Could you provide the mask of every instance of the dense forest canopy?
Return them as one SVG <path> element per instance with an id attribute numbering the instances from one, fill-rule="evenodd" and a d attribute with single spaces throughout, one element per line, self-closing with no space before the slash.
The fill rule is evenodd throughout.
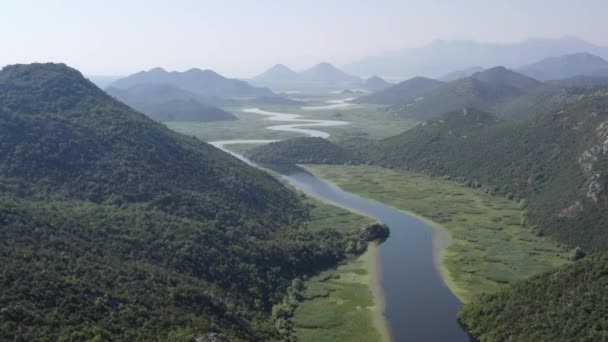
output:
<path id="1" fill-rule="evenodd" d="M 271 315 L 272 306 L 282 301 L 294 279 L 335 264 L 346 257 L 346 248 L 361 239 L 354 234 L 346 235 L 330 228 L 319 232 L 308 231 L 309 209 L 297 195 L 272 177 L 201 141 L 175 133 L 114 99 L 88 81 L 77 71 L 61 64 L 10 65 L 0 72 L 0 257 L 4 266 L 0 274 L 3 290 L 0 298 L 0 339 L 35 340 L 41 338 L 64 340 L 187 340 L 216 333 L 229 340 L 265 340 L 276 336 Z"/>
<path id="2" fill-rule="evenodd" d="M 465 306 L 459 314 L 459 319 L 473 337 L 482 342 L 488 341 L 605 341 L 608 335 L 608 297 L 606 293 L 608 286 L 608 256 L 591 258 L 521 282 L 499 293 L 482 297 L 479 301 Z"/>

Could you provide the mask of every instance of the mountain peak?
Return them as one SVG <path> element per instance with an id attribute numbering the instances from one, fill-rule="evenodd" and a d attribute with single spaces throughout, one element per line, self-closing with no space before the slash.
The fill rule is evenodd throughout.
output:
<path id="1" fill-rule="evenodd" d="M 322 62 L 309 69 L 302 72 L 301 76 L 310 81 L 320 82 L 341 83 L 357 83 L 361 81 L 358 77 L 349 75 L 327 62 Z"/>
<path id="2" fill-rule="evenodd" d="M 298 81 L 300 77 L 298 74 L 286 66 L 282 64 L 276 64 L 269 69 L 254 78 L 254 80 L 258 81 L 275 82 L 287 82 Z"/>
<path id="3" fill-rule="evenodd" d="M 167 72 L 164 68 L 160 67 L 156 67 L 156 68 L 151 69 L 147 72 L 150 73 L 167 73 Z"/>
<path id="4" fill-rule="evenodd" d="M 0 73 L 0 93 L 10 99 L 12 94 L 20 94 L 9 101 L 5 101 L 2 105 L 11 110 L 26 114 L 35 114 L 42 110 L 49 112 L 57 112 L 70 107 L 82 100 L 84 94 L 93 94 L 97 96 L 108 97 L 105 93 L 82 75 L 79 71 L 61 63 L 35 63 L 33 64 L 20 64 L 5 66 Z M 61 97 L 63 101 L 56 101 Z"/>

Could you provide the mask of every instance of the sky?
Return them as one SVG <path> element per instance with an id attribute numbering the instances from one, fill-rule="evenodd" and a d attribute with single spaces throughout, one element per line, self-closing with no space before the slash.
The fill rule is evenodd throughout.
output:
<path id="1" fill-rule="evenodd" d="M 532 37 L 555 38 L 566 35 L 573 35 L 598 45 L 608 46 L 608 0 L 347 0 L 224 0 L 220 1 L 192 0 L 157 1 L 153 0 L 18 0 L 0 0 L 0 65 L 37 62 L 63 62 L 89 75 L 123 75 L 160 66 L 170 70 L 186 70 L 192 68 L 212 69 L 230 77 L 250 77 L 279 62 L 298 70 L 323 61 L 342 65 L 364 57 L 423 45 L 435 39 L 466 39 L 486 42 L 509 43 Z"/>

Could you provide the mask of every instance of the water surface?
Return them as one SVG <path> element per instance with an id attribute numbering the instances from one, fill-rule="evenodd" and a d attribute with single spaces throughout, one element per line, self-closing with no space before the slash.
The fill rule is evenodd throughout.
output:
<path id="1" fill-rule="evenodd" d="M 388 225 L 391 230 L 391 235 L 379 248 L 380 281 L 385 301 L 384 315 L 389 327 L 391 338 L 395 341 L 469 341 L 468 335 L 462 330 L 457 321 L 457 311 L 461 303 L 444 284 L 434 263 L 433 239 L 434 228 L 410 215 L 384 204 L 352 194 L 330 184 L 299 168 L 275 169 L 290 183 L 299 189 L 322 200 L 373 218 Z M 299 122 L 295 124 L 267 126 L 268 129 L 301 133 L 308 136 L 328 138 L 328 133 L 302 127 L 326 127 L 349 124 L 343 121 L 300 119 L 302 115 L 270 112 L 254 108 L 245 111 L 268 116 L 270 121 Z M 225 145 L 234 144 L 259 144 L 273 142 L 277 140 L 226 140 L 211 142 L 215 147 L 221 148 L 248 163 L 257 166 L 242 156 L 224 149 Z M 334 101 L 327 105 L 325 109 L 341 104 Z M 310 110 L 321 108 L 317 106 Z"/>

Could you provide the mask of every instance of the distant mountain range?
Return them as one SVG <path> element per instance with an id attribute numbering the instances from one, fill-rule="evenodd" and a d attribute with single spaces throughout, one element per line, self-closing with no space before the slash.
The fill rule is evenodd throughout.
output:
<path id="1" fill-rule="evenodd" d="M 389 82 L 378 76 L 374 76 L 364 79 L 350 75 L 346 73 L 329 63 L 320 63 L 312 67 L 299 73 L 282 64 L 278 64 L 250 80 L 258 84 L 273 86 L 298 85 L 326 85 L 347 86 L 353 89 L 358 88 L 373 92 L 379 91 L 390 87 L 394 84 Z M 346 93 L 352 93 L 352 89 L 351 91 Z"/>
<path id="2" fill-rule="evenodd" d="M 542 82 L 501 67 L 496 67 L 475 74 L 471 76 L 446 83 L 426 78 L 418 77 L 402 82 L 394 86 L 373 94 L 355 99 L 354 102 L 361 103 L 390 104 L 394 105 L 393 110 L 401 116 L 421 120 L 426 120 L 456 108 L 472 107 L 488 111 L 493 111 L 504 103 L 529 93 L 541 86 Z"/>
<path id="3" fill-rule="evenodd" d="M 242 80 L 226 78 L 210 70 L 193 69 L 183 72 L 169 72 L 161 68 L 157 68 L 147 71 L 143 71 L 115 81 L 106 89 L 107 93 L 134 108 L 141 111 L 154 119 L 162 121 L 202 121 L 235 120 L 235 116 L 219 108 L 219 106 L 256 105 L 264 104 L 301 105 L 301 102 L 292 100 L 285 96 L 276 94 L 267 88 L 255 87 Z M 275 72 L 281 72 L 278 66 Z"/>
<path id="4" fill-rule="evenodd" d="M 172 85 L 160 83 L 156 84 L 137 84 L 126 89 L 111 87 L 107 88 L 106 92 L 113 97 L 120 101 L 158 121 L 196 121 L 201 122 L 208 121 L 235 120 L 236 116 L 208 103 L 214 103 L 218 100 L 204 97 Z"/>
<path id="5" fill-rule="evenodd" d="M 201 96 L 223 98 L 254 98 L 260 96 L 271 96 L 276 95 L 270 89 L 255 87 L 250 85 L 246 82 L 241 80 L 227 78 L 222 76 L 211 70 L 191 69 L 184 72 L 169 72 L 161 68 L 156 68 L 151 70 L 139 72 L 114 82 L 110 85 L 116 88 L 127 89 L 137 85 L 146 84 L 165 84 L 174 86 Z"/>
<path id="6" fill-rule="evenodd" d="M 365 103 L 394 105 L 393 110 L 397 115 L 422 120 L 430 119 L 440 114 L 456 108 L 473 107 L 492 112 L 503 118 L 524 119 L 534 114 L 556 108 L 556 100 L 565 88 L 595 86 L 608 84 L 608 62 L 597 56 L 587 53 L 581 53 L 546 59 L 519 69 L 521 73 L 501 67 L 496 67 L 464 76 L 478 68 L 466 69 L 448 74 L 443 78 L 455 80 L 446 82 L 420 77 L 416 77 L 380 91 L 352 100 L 356 103 Z M 553 79 L 543 83 L 529 76 L 535 76 L 541 79 Z"/>
<path id="7" fill-rule="evenodd" d="M 556 80 L 568 78 L 576 76 L 599 76 L 603 75 L 608 76 L 608 62 L 600 57 L 586 52 L 554 57 L 546 58 L 538 62 L 521 67 L 517 71 L 523 74 L 542 81 L 549 80 Z"/>
<path id="8" fill-rule="evenodd" d="M 263 84 L 290 83 L 305 83 L 328 84 L 360 84 L 363 82 L 359 77 L 350 75 L 346 73 L 329 63 L 323 62 L 299 73 L 294 71 L 286 66 L 281 64 L 277 64 L 261 74 L 251 80 Z"/>
<path id="9" fill-rule="evenodd" d="M 344 70 L 349 73 L 357 75 L 379 75 L 387 77 L 398 77 L 405 79 L 417 76 L 423 76 L 438 78 L 455 70 L 467 69 L 473 66 L 479 66 L 485 68 L 501 65 L 510 68 L 518 68 L 545 58 L 583 52 L 591 53 L 604 58 L 608 58 L 608 47 L 597 46 L 575 37 L 567 36 L 557 39 L 535 38 L 516 43 L 508 44 L 482 43 L 474 41 L 458 40 L 454 41 L 436 40 L 422 47 L 410 48 L 388 54 L 365 58 L 345 66 Z"/>
<path id="10" fill-rule="evenodd" d="M 300 73 L 301 77 L 305 80 L 314 82 L 335 83 L 356 83 L 361 82 L 360 78 L 355 76 L 349 75 L 332 65 L 324 62 L 325 63 L 320 63 Z"/>

